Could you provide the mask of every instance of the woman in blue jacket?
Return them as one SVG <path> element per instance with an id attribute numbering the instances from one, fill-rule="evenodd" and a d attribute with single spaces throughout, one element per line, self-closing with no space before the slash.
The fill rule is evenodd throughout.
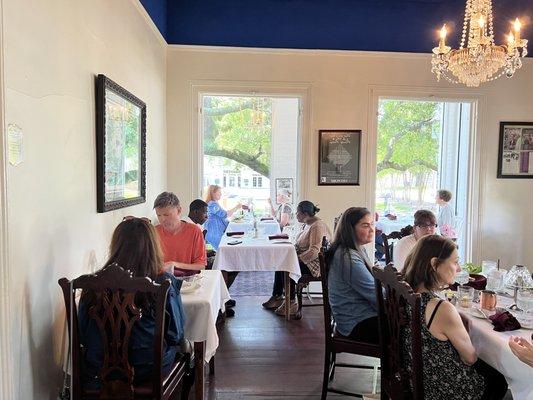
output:
<path id="1" fill-rule="evenodd" d="M 241 203 L 239 203 L 234 207 L 226 211 L 222 206 L 218 203 L 222 196 L 221 186 L 215 185 L 209 185 L 206 192 L 205 201 L 208 205 L 207 220 L 204 224 L 204 229 L 207 229 L 206 237 L 206 241 L 212 245 L 215 250 L 218 250 L 221 239 L 228 225 L 228 217 L 231 217 L 234 212 L 241 207 Z"/>
<path id="2" fill-rule="evenodd" d="M 168 372 L 180 350 L 180 342 L 183 338 L 185 317 L 180 295 L 181 282 L 172 275 L 164 271 L 160 247 L 155 230 L 149 222 L 140 218 L 129 218 L 118 225 L 113 234 L 110 246 L 110 256 L 103 269 L 114 263 L 133 273 L 133 277 L 147 277 L 158 283 L 168 279 L 171 281 L 166 303 L 166 330 L 164 334 L 163 365 L 163 373 Z M 90 290 L 83 290 L 78 310 L 79 332 L 80 341 L 85 348 L 82 382 L 85 389 L 92 390 L 98 390 L 101 386 L 99 374 L 103 364 L 104 353 L 99 329 L 94 319 L 90 317 L 89 312 L 95 301 L 95 293 Z M 155 316 L 153 300 L 145 295 L 138 294 L 135 298 L 135 303 L 142 311 L 142 316 L 133 326 L 130 338 L 129 349 L 129 362 L 134 368 L 135 374 L 134 378 L 137 382 L 150 379 L 153 371 L 153 350 L 155 323 Z"/>

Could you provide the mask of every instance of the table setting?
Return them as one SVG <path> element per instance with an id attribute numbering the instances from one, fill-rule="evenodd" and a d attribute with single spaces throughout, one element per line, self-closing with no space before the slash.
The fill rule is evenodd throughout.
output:
<path id="1" fill-rule="evenodd" d="M 525 267 L 516 265 L 507 272 L 502 272 L 494 262 L 494 269 L 484 270 L 479 274 L 474 274 L 474 280 L 469 273 L 458 274 L 456 291 L 446 290 L 441 293 L 442 297 L 453 303 L 461 315 L 468 321 L 467 328 L 471 340 L 479 357 L 504 375 L 515 400 L 533 400 L 533 368 L 519 360 L 512 352 L 508 344 L 511 336 L 523 337 L 530 342 L 533 340 L 533 280 L 529 271 Z M 483 272 L 488 275 L 486 279 L 476 278 L 476 275 L 484 277 Z"/>
<path id="2" fill-rule="evenodd" d="M 265 235 L 262 231 L 259 235 L 257 231 L 245 233 L 241 231 L 235 232 L 226 232 L 222 238 L 213 265 L 213 270 L 236 271 L 282 271 L 292 279 L 297 282 L 301 274 L 297 253 L 289 235 L 280 233 L 278 224 L 276 224 L 278 229 L 276 234 Z M 285 293 L 290 295 L 290 290 L 289 279 L 285 279 Z M 290 320 L 289 309 L 290 302 L 286 302 L 286 318 Z"/>

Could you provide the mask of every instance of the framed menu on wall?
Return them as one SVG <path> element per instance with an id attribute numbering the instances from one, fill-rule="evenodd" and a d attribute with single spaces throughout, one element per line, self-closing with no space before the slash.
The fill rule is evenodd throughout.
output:
<path id="1" fill-rule="evenodd" d="M 319 172 L 318 185 L 333 185 L 359 185 L 360 165 L 361 130 L 319 130 Z"/>
<path id="2" fill-rule="evenodd" d="M 500 122 L 500 136 L 498 158 L 498 178 L 533 178 L 533 122 Z"/>

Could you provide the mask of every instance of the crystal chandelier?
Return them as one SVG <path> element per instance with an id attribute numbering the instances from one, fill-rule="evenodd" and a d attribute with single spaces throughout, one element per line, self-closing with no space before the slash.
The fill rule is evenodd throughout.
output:
<path id="1" fill-rule="evenodd" d="M 507 38 L 508 45 L 498 45 L 494 44 L 492 0 L 467 0 L 461 42 L 459 49 L 451 49 L 445 42 L 447 32 L 446 23 L 440 31 L 440 39 L 438 47 L 433 48 L 432 63 L 432 72 L 436 74 L 438 82 L 442 76 L 450 82 L 464 84 L 469 87 L 478 87 L 481 83 L 494 80 L 505 74 L 509 79 L 522 65 L 521 57 L 527 56 L 527 40 L 520 37 L 521 23 L 518 18 L 514 22 L 512 29 Z"/>

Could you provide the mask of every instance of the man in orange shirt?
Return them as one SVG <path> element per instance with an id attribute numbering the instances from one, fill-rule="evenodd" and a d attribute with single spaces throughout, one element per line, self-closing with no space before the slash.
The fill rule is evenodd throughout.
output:
<path id="1" fill-rule="evenodd" d="M 175 194 L 171 192 L 163 192 L 155 199 L 154 206 L 160 224 L 155 227 L 161 243 L 165 265 L 165 267 L 174 269 L 174 275 L 178 276 L 189 275 L 196 273 L 200 270 L 205 269 L 207 261 L 205 243 L 201 229 L 195 224 L 181 220 L 181 208 L 179 200 Z"/>

